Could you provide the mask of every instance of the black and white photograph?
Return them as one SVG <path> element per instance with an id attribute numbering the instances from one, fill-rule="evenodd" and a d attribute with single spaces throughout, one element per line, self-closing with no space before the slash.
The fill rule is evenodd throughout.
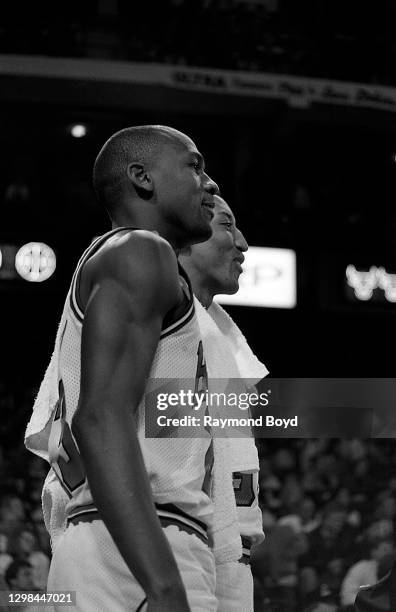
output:
<path id="1" fill-rule="evenodd" d="M 0 27 L 0 609 L 39 612 L 396 612 L 396 380 L 393 353 L 396 337 L 396 1 L 319 0 L 99 0 L 25 3 L 4 1 Z"/>

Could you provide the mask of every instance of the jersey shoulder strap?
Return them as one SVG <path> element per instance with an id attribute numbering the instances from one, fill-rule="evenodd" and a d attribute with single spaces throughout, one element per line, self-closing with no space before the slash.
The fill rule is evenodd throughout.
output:
<path id="1" fill-rule="evenodd" d="M 80 258 L 74 273 L 71 284 L 70 293 L 70 307 L 77 320 L 81 323 L 83 322 L 84 314 L 79 295 L 80 287 L 81 270 L 85 264 L 105 243 L 108 239 L 120 231 L 129 230 L 135 230 L 139 228 L 123 226 L 116 228 L 93 240 L 89 246 L 84 252 Z"/>
<path id="2" fill-rule="evenodd" d="M 182 290 L 183 296 L 182 302 L 177 306 L 169 311 L 164 318 L 162 327 L 161 338 L 162 339 L 179 330 L 189 322 L 193 317 L 195 313 L 195 309 L 192 289 L 189 277 L 179 262 L 178 261 L 179 277 L 179 282 Z"/>

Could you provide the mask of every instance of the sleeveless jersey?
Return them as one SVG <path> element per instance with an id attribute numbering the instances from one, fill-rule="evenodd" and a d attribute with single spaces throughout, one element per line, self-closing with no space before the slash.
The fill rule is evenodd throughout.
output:
<path id="1" fill-rule="evenodd" d="M 84 318 L 78 295 L 81 269 L 90 257 L 97 253 L 109 238 L 121 231 L 137 229 L 121 227 L 111 231 L 95 240 L 82 255 L 76 268 L 67 297 L 62 321 L 63 327 L 59 351 L 59 398 L 54 412 L 49 441 L 49 456 L 51 464 L 69 498 L 66 511 L 69 518 L 96 511 L 80 454 L 71 430 L 71 421 L 77 408 L 80 389 L 80 367 L 81 335 Z M 160 516 L 171 517 L 173 512 L 183 517 L 185 521 L 193 518 L 194 526 L 204 529 L 211 524 L 213 509 L 209 493 L 211 472 L 213 460 L 213 446 L 210 432 L 204 429 L 187 438 L 169 437 L 165 439 L 152 439 L 144 437 L 146 394 L 137 410 L 138 436 L 157 511 Z M 183 293 L 183 303 L 164 317 L 160 340 L 153 360 L 148 383 L 151 390 L 160 389 L 164 382 L 174 390 L 185 387 L 187 379 L 196 387 L 207 388 L 207 377 L 200 333 L 196 317 L 190 281 L 179 265 L 179 278 Z M 131 376 L 133 376 L 133 363 L 131 363 Z"/>

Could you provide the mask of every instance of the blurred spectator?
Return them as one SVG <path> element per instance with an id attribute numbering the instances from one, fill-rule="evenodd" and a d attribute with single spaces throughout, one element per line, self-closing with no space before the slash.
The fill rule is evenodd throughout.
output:
<path id="1" fill-rule="evenodd" d="M 283 612 L 291 612 L 295 610 L 298 576 L 298 557 L 307 550 L 306 536 L 301 531 L 297 523 L 293 518 L 287 517 L 273 526 L 267 533 L 264 542 L 254 549 L 252 557 L 252 571 L 261 592 L 268 596 L 279 605 Z"/>
<path id="2" fill-rule="evenodd" d="M 293 452 L 292 448 L 281 447 L 274 453 L 272 462 L 273 466 L 277 473 L 282 474 L 288 474 L 295 471 L 296 467 L 296 458 Z"/>
<path id="3" fill-rule="evenodd" d="M 372 540 L 391 537 L 393 533 L 393 525 L 391 521 L 387 520 L 378 520 L 370 524 L 367 530 L 367 538 Z"/>
<path id="4" fill-rule="evenodd" d="M 393 524 L 395 516 L 396 508 L 396 502 L 390 491 L 387 490 L 380 493 L 378 497 L 378 501 L 373 515 L 376 520 L 382 520 L 387 521 Z"/>
<path id="5" fill-rule="evenodd" d="M 279 524 L 287 524 L 294 525 L 296 531 L 308 534 L 318 527 L 320 523 L 320 519 L 316 512 L 315 502 L 310 497 L 304 497 L 297 504 L 296 512 L 286 515 L 279 520 Z"/>
<path id="6" fill-rule="evenodd" d="M 305 496 L 301 501 L 299 505 L 298 511 L 298 515 L 301 521 L 301 528 L 303 532 L 307 534 L 311 532 L 319 526 L 320 521 L 316 511 L 316 505 L 314 501 L 309 497 Z"/>
<path id="7" fill-rule="evenodd" d="M 263 508 L 267 508 L 267 511 L 279 509 L 281 503 L 279 496 L 281 488 L 281 483 L 278 477 L 273 472 L 270 461 L 264 458 L 260 459 L 260 502 Z"/>
<path id="8" fill-rule="evenodd" d="M 282 512 L 286 513 L 293 512 L 297 508 L 300 503 L 303 496 L 302 488 L 297 474 L 293 472 L 289 474 L 285 477 L 283 485 L 280 496 L 281 506 Z"/>
<path id="9" fill-rule="evenodd" d="M 336 601 L 343 576 L 343 573 L 348 566 L 354 543 L 353 533 L 346 523 L 347 514 L 345 509 L 338 505 L 329 504 L 325 511 L 321 525 L 308 534 L 308 550 L 300 559 L 303 587 L 303 596 L 308 597 L 321 595 L 332 596 Z"/>
<path id="10" fill-rule="evenodd" d="M 4 533 L 0 533 L 0 576 L 4 576 L 6 570 L 10 564 L 13 560 L 13 558 L 8 552 L 8 536 Z"/>
<path id="11" fill-rule="evenodd" d="M 0 530 L 12 538 L 15 532 L 23 526 L 26 519 L 26 512 L 21 498 L 18 495 L 11 493 L 0 496 Z"/>
<path id="12" fill-rule="evenodd" d="M 48 576 L 50 561 L 47 555 L 39 549 L 37 538 L 33 531 L 25 527 L 24 526 L 15 536 L 15 542 L 12 551 L 15 559 L 27 561 L 31 567 L 32 579 L 35 588 L 43 590 L 46 586 Z"/>
<path id="13" fill-rule="evenodd" d="M 36 590 L 32 579 L 32 569 L 29 563 L 23 560 L 14 560 L 6 570 L 5 577 L 6 582 L 11 590 L 24 591 L 32 591 Z"/>
<path id="14" fill-rule="evenodd" d="M 28 562 L 21 560 L 14 560 L 7 569 L 5 576 L 5 580 L 10 590 L 19 591 L 23 591 L 31 593 L 35 591 L 39 594 L 32 580 L 32 571 Z M 40 612 L 44 609 L 38 605 L 30 603 L 20 604 L 10 606 L 10 610 L 17 612 Z"/>

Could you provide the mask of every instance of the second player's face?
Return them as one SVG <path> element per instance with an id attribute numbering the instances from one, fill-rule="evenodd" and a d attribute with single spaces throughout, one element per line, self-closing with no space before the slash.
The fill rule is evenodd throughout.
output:
<path id="1" fill-rule="evenodd" d="M 212 223 L 213 232 L 211 238 L 205 243 L 194 245 L 191 249 L 191 263 L 199 273 L 205 285 L 211 288 L 214 294 L 222 293 L 227 294 L 232 294 L 237 292 L 239 288 L 239 279 L 242 269 L 244 258 L 243 252 L 247 251 L 248 247 L 246 240 L 235 224 L 235 219 L 230 208 L 222 198 L 215 196 L 215 213 Z"/>
<path id="2" fill-rule="evenodd" d="M 214 213 L 214 206 L 213 195 L 218 192 L 218 187 L 205 172 L 204 162 L 194 143 L 186 138 L 186 140 L 164 147 L 153 174 L 157 196 L 163 218 L 171 229 L 170 233 L 179 247 L 197 243 L 207 240 L 211 236 L 212 230 L 211 223 Z"/>

